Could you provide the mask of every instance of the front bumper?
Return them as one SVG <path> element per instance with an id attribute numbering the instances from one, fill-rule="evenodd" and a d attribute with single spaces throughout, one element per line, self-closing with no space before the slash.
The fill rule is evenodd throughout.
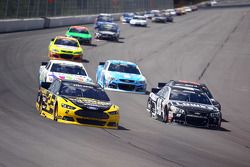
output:
<path id="1" fill-rule="evenodd" d="M 82 54 L 78 54 L 66 53 L 56 52 L 52 52 L 50 51 L 48 55 L 49 58 L 52 59 L 56 59 L 71 60 L 82 60 Z"/>
<path id="2" fill-rule="evenodd" d="M 114 81 L 106 82 L 104 88 L 108 90 L 112 90 L 116 91 L 127 92 L 142 93 L 145 94 L 146 90 L 146 84 L 133 83 L 129 82 L 124 82 L 119 80 L 117 81 L 118 80 Z"/>
<path id="3" fill-rule="evenodd" d="M 173 116 L 173 120 L 174 122 L 190 126 L 201 127 L 205 127 L 207 128 L 212 127 L 216 127 L 220 126 L 220 118 L 216 117 L 211 117 L 205 116 L 199 115 L 201 116 L 196 115 L 192 115 L 178 114 L 174 113 Z"/>

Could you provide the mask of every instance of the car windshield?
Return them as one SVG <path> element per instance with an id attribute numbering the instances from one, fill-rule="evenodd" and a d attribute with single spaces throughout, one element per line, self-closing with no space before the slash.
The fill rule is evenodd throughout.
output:
<path id="1" fill-rule="evenodd" d="M 135 74 L 139 74 L 140 76 L 140 72 L 137 66 L 128 64 L 112 63 L 111 63 L 108 70 L 111 71 L 126 73 Z"/>
<path id="2" fill-rule="evenodd" d="M 70 32 L 76 33 L 89 34 L 88 30 L 84 29 L 71 28 L 69 31 Z"/>
<path id="3" fill-rule="evenodd" d="M 97 18 L 97 22 L 112 22 L 113 20 L 114 19 L 110 16 L 98 16 Z"/>
<path id="4" fill-rule="evenodd" d="M 56 39 L 56 40 L 54 44 L 57 45 L 61 45 L 70 46 L 79 47 L 78 43 L 76 41 L 68 39 L 63 39 L 60 38 Z"/>
<path id="5" fill-rule="evenodd" d="M 146 18 L 144 17 L 140 17 L 136 16 L 132 19 L 139 20 L 146 20 Z"/>
<path id="6" fill-rule="evenodd" d="M 117 26 L 110 24 L 102 24 L 99 29 L 99 31 L 106 31 L 117 32 L 118 28 L 117 30 Z"/>
<path id="7" fill-rule="evenodd" d="M 205 95 L 201 93 L 196 93 L 191 91 L 177 90 L 173 89 L 170 94 L 170 98 L 168 99 L 172 100 L 183 101 L 197 103 L 206 104 L 211 105 L 211 103 L 208 97 Z"/>
<path id="8" fill-rule="evenodd" d="M 127 13 L 122 16 L 126 17 L 133 17 L 135 15 L 132 13 Z"/>
<path id="9" fill-rule="evenodd" d="M 85 76 L 87 75 L 85 70 L 81 67 L 76 65 L 70 65 L 62 64 L 58 64 L 54 63 L 51 68 L 51 72 L 65 73 L 68 74 L 82 75 Z"/>
<path id="10" fill-rule="evenodd" d="M 89 98 L 98 100 L 103 101 L 110 101 L 110 100 L 106 93 L 100 88 L 96 88 L 92 86 L 82 84 L 71 82 L 67 82 L 65 81 L 64 83 L 63 81 L 59 91 L 59 95 L 63 96 L 80 97 L 85 98 Z"/>

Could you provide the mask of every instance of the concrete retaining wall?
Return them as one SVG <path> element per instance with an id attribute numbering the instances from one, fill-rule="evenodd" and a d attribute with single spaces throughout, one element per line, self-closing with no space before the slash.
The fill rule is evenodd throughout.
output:
<path id="1" fill-rule="evenodd" d="M 9 32 L 22 31 L 39 29 L 48 28 L 60 27 L 74 25 L 93 24 L 95 19 L 98 16 L 96 15 L 86 15 L 84 16 L 78 16 L 58 17 L 48 17 L 44 18 L 24 19 L 16 19 L 4 20 L 0 20 L 0 33 L 5 33 Z M 116 21 L 120 19 L 121 14 L 113 14 L 113 16 Z"/>
<path id="2" fill-rule="evenodd" d="M 8 32 L 21 31 L 32 30 L 45 28 L 44 27 L 45 20 L 41 18 L 36 18 L 32 19 L 32 18 L 30 19 L 14 19 L 4 20 L 0 20 L 0 32 Z"/>

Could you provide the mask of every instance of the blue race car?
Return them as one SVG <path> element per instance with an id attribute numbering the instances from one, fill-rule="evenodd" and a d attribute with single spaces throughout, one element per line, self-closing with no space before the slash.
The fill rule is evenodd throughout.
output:
<path id="1" fill-rule="evenodd" d="M 124 23 L 130 23 L 130 20 L 134 17 L 134 13 L 125 13 L 121 16 L 120 20 Z"/>
<path id="2" fill-rule="evenodd" d="M 147 84 L 146 79 L 142 74 L 138 66 L 134 63 L 126 61 L 116 60 L 108 60 L 105 62 L 100 62 L 96 72 L 96 79 L 98 84 L 105 89 L 110 90 L 120 91 L 123 92 L 146 93 L 146 88 Z"/>
<path id="3" fill-rule="evenodd" d="M 103 24 L 109 22 L 107 23 L 112 23 L 114 20 L 113 16 L 110 14 L 102 13 L 100 14 L 99 14 L 95 20 L 94 27 L 96 29 L 97 29 Z"/>

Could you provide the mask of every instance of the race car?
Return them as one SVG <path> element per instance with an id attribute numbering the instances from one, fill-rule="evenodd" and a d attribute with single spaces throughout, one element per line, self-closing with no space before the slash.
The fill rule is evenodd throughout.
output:
<path id="1" fill-rule="evenodd" d="M 221 104 L 216 100 L 215 99 L 212 94 L 211 92 L 205 84 L 196 82 L 180 80 L 179 81 L 171 80 L 167 82 L 166 85 L 172 86 L 185 87 L 189 87 L 200 90 L 206 93 L 207 95 L 210 99 L 213 105 L 219 109 L 221 112 Z M 160 83 L 161 87 L 165 85 L 164 83 Z"/>
<path id="2" fill-rule="evenodd" d="M 105 89 L 110 90 L 112 90 L 124 92 L 131 92 L 145 94 L 146 92 L 146 88 L 147 84 L 146 79 L 142 74 L 138 66 L 134 63 L 126 61 L 118 60 L 108 60 L 105 62 L 100 62 L 98 67 L 96 71 L 96 79 L 98 84 Z"/>
<path id="3" fill-rule="evenodd" d="M 163 13 L 165 14 L 155 14 L 152 18 L 152 22 L 161 22 L 159 23 L 173 22 L 173 17 L 169 14 Z"/>
<path id="4" fill-rule="evenodd" d="M 153 88 L 149 96 L 147 103 L 147 109 L 150 114 L 152 118 L 165 122 L 175 122 L 180 124 L 198 127 L 203 127 L 207 128 L 216 129 L 220 128 L 221 126 L 222 115 L 218 108 L 214 106 L 208 97 L 207 94 L 202 91 L 191 88 L 178 87 L 166 85 L 161 88 Z"/>
<path id="5" fill-rule="evenodd" d="M 120 29 L 118 25 L 119 24 L 113 23 L 104 23 L 100 25 L 99 26 L 99 27 L 97 31 L 96 33 L 95 31 L 95 38 L 98 39 L 104 39 L 108 40 L 119 41 L 120 33 Z"/>
<path id="6" fill-rule="evenodd" d="M 85 83 L 74 81 L 56 79 L 52 84 L 44 83 L 43 82 L 38 92 L 36 103 L 36 107 L 41 116 L 59 122 L 69 124 L 83 125 L 97 127 L 106 128 L 117 129 L 119 124 L 119 107 L 111 103 L 109 98 L 105 92 L 102 88 L 95 84 Z"/>
<path id="7" fill-rule="evenodd" d="M 78 40 L 74 38 L 61 36 L 57 36 L 54 38 L 52 38 L 50 44 L 48 48 L 48 57 L 51 59 L 57 59 L 74 60 L 82 60 L 83 53 L 83 49 L 82 49 Z"/>
<path id="8" fill-rule="evenodd" d="M 81 26 L 72 26 L 69 28 L 68 29 L 65 35 L 68 37 L 72 37 L 77 39 L 81 45 L 83 43 L 91 44 L 92 38 L 92 36 L 87 27 Z"/>
<path id="9" fill-rule="evenodd" d="M 165 23 L 167 22 L 167 18 L 166 15 L 162 14 L 155 14 L 154 16 L 153 14 L 152 20 L 151 18 L 152 22 Z"/>
<path id="10" fill-rule="evenodd" d="M 55 79 L 60 78 L 60 79 L 75 80 L 81 82 L 93 82 L 91 78 L 89 77 L 87 72 L 84 67 L 82 63 L 78 62 L 67 61 L 63 60 L 51 60 L 48 62 L 42 62 L 39 72 L 39 84 L 44 83 L 42 82 L 52 83 Z"/>
<path id="11" fill-rule="evenodd" d="M 124 13 L 120 18 L 120 20 L 124 23 L 130 23 L 130 20 L 134 17 L 134 13 Z"/>
<path id="12" fill-rule="evenodd" d="M 95 20 L 94 27 L 94 29 L 98 29 L 100 26 L 101 25 L 108 22 L 108 23 L 112 23 L 114 20 L 113 16 L 110 14 L 104 13 L 100 13 L 102 14 L 99 14 Z"/>
<path id="13" fill-rule="evenodd" d="M 135 26 L 142 26 L 147 27 L 147 18 L 145 16 L 135 15 L 130 21 L 130 25 Z"/>

